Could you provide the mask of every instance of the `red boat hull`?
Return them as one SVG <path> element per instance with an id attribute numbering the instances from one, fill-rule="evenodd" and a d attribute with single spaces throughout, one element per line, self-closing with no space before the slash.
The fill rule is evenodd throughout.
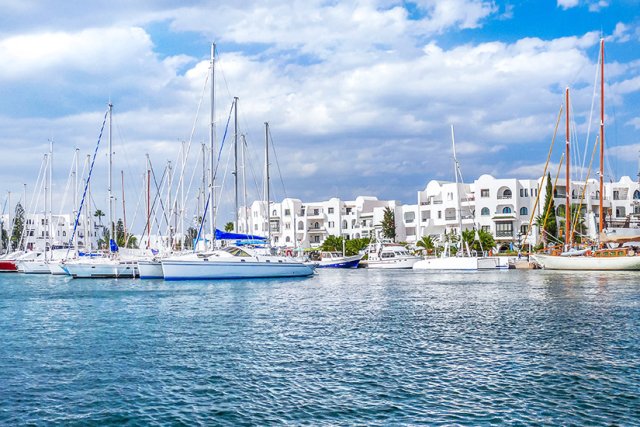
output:
<path id="1" fill-rule="evenodd" d="M 17 270 L 17 265 L 15 260 L 0 260 L 0 272 L 16 272 Z"/>

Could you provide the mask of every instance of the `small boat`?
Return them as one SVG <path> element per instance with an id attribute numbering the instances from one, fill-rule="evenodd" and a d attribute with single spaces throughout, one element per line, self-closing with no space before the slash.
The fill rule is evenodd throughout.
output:
<path id="1" fill-rule="evenodd" d="M 412 255 L 404 246 L 397 244 L 378 244 L 369 250 L 368 255 L 368 259 L 362 264 L 366 264 L 367 268 L 374 269 L 411 269 L 413 265 L 421 259 L 420 257 Z"/>
<path id="2" fill-rule="evenodd" d="M 315 270 L 314 266 L 303 263 L 292 258 L 274 255 L 263 255 L 248 247 L 229 246 L 222 249 L 201 253 L 194 253 L 176 257 L 166 258 L 161 261 L 163 273 L 165 280 L 189 280 L 263 278 L 303 277 L 313 276 Z"/>
<path id="3" fill-rule="evenodd" d="M 65 272 L 74 278 L 133 278 L 137 276 L 137 267 L 135 261 L 128 261 L 103 257 L 105 258 L 97 258 L 86 260 L 80 259 L 63 262 L 61 265 Z"/>
<path id="4" fill-rule="evenodd" d="M 320 252 L 318 260 L 312 257 L 311 262 L 317 265 L 318 268 L 357 268 L 361 260 L 364 255 L 361 254 L 349 256 L 346 256 L 338 252 L 325 252 Z"/>
<path id="5" fill-rule="evenodd" d="M 19 251 L 9 253 L 4 256 L 0 259 L 0 272 L 18 272 L 17 263 L 17 258 L 25 252 Z"/>
<path id="6" fill-rule="evenodd" d="M 413 265 L 413 269 L 420 270 L 492 270 L 500 268 L 497 257 L 460 256 L 446 256 L 442 257 L 424 258 Z"/>

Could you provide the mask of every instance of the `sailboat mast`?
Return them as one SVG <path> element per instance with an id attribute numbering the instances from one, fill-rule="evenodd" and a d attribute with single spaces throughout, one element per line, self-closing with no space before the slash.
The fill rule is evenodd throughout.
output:
<path id="1" fill-rule="evenodd" d="M 242 218 L 243 224 L 243 228 L 242 233 L 248 234 L 247 206 L 247 195 L 246 172 L 246 138 L 244 134 L 242 136 L 242 148 L 241 152 L 242 156 L 242 171 L 243 193 L 243 214 Z"/>
<path id="2" fill-rule="evenodd" d="M 147 162 L 146 187 L 146 192 L 147 218 L 147 222 L 146 226 L 147 230 L 147 243 L 146 248 L 149 249 L 150 245 L 150 228 L 151 224 L 150 220 L 151 216 L 150 191 L 150 180 L 151 176 L 150 163 L 149 155 L 147 153 Z"/>
<path id="3" fill-rule="evenodd" d="M 238 202 L 238 101 L 239 97 L 234 97 L 234 173 L 234 185 L 235 201 L 234 206 L 235 216 L 234 231 L 237 232 L 238 230 L 239 218 L 238 211 L 239 207 Z"/>
<path id="4" fill-rule="evenodd" d="M 451 125 L 451 129 L 452 147 L 454 162 L 454 170 L 456 189 L 457 213 L 459 229 L 460 246 L 461 250 L 463 248 L 462 235 L 462 217 L 460 197 L 460 190 L 458 178 L 459 165 L 458 164 L 455 147 L 454 127 L 455 126 Z"/>
<path id="5" fill-rule="evenodd" d="M 78 171 L 79 153 L 79 149 L 77 148 L 75 149 L 74 168 L 74 196 L 73 203 L 74 209 L 73 214 L 76 219 L 78 216 L 78 212 L 77 208 L 78 204 L 77 200 L 78 192 Z M 73 243 L 76 256 L 78 255 L 78 246 L 77 241 L 78 237 L 78 233 L 74 233 Z"/>
<path id="6" fill-rule="evenodd" d="M 121 170 L 121 174 L 122 206 L 123 217 L 124 239 L 125 245 L 126 247 L 127 235 L 127 228 L 126 211 L 125 190 L 124 176 L 124 172 L 125 171 Z"/>
<path id="7" fill-rule="evenodd" d="M 269 123 L 265 121 L 265 186 L 265 202 L 266 206 L 267 232 L 267 241 L 270 242 L 270 187 L 269 164 Z M 295 228 L 295 222 L 294 224 L 294 230 Z"/>
<path id="8" fill-rule="evenodd" d="M 570 106 L 569 87 L 566 90 L 566 145 L 565 149 L 566 155 L 566 196 L 565 219 L 565 243 L 569 249 L 571 246 L 570 238 L 571 234 L 571 210 L 570 199 L 571 195 L 570 180 Z"/>
<path id="9" fill-rule="evenodd" d="M 216 45 L 212 42 L 211 47 L 210 61 L 211 75 L 210 102 L 210 154 L 209 171 L 210 175 L 209 184 L 209 195 L 211 206 L 209 209 L 209 222 L 211 233 L 211 248 L 213 248 L 215 237 L 215 218 L 216 200 L 215 183 L 214 162 L 216 157 L 215 128 L 215 49 Z"/>
<path id="10" fill-rule="evenodd" d="M 113 216 L 113 206 L 112 183 L 112 152 L 113 154 L 112 145 L 112 109 L 113 105 L 110 101 L 108 105 L 109 119 L 108 147 L 109 151 L 108 156 L 109 160 L 108 179 L 108 193 L 109 215 L 108 219 L 109 223 L 109 239 L 115 239 L 114 231 Z M 109 252 L 111 252 L 111 247 L 110 242 L 108 242 Z"/>
<path id="11" fill-rule="evenodd" d="M 600 41 L 600 61 L 601 69 L 600 75 L 601 79 L 600 86 L 601 91 L 600 98 L 600 163 L 599 192 L 599 233 L 604 229 L 604 210 L 603 206 L 604 194 L 604 149 L 605 145 L 604 124 L 604 37 Z"/>
<path id="12" fill-rule="evenodd" d="M 47 257 L 47 252 L 45 249 L 45 260 L 52 259 L 52 237 L 53 232 L 52 215 L 52 171 L 53 149 L 53 140 L 50 140 L 49 159 L 48 190 L 48 194 L 44 194 L 46 199 L 48 195 L 48 214 L 47 241 L 49 248 L 49 257 Z"/>

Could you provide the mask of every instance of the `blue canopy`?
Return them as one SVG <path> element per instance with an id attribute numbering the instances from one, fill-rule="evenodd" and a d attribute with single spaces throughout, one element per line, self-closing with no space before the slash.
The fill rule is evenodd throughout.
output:
<path id="1" fill-rule="evenodd" d="M 218 240 L 255 240 L 263 242 L 267 239 L 264 237 L 253 235 L 226 232 L 216 229 L 215 234 L 215 239 Z"/>

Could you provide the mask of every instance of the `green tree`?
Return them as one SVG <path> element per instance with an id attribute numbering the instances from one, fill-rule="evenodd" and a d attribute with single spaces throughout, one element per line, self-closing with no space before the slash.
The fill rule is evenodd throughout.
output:
<path id="1" fill-rule="evenodd" d="M 24 209 L 20 203 L 17 203 L 15 208 L 14 223 L 11 236 L 11 245 L 13 250 L 18 249 L 22 236 L 24 225 L 25 217 L 24 219 L 25 213 Z"/>
<path id="2" fill-rule="evenodd" d="M 186 234 L 186 238 L 185 247 L 189 249 L 193 249 L 193 243 L 196 238 L 198 233 L 198 229 L 194 227 L 189 227 L 187 230 Z"/>
<path id="3" fill-rule="evenodd" d="M 227 222 L 225 225 L 225 231 L 228 232 L 233 232 L 235 227 L 233 222 Z"/>
<path id="4" fill-rule="evenodd" d="M 342 252 L 344 238 L 338 236 L 330 235 L 323 241 L 320 247 L 320 250 L 330 252 L 336 251 L 337 252 Z"/>
<path id="5" fill-rule="evenodd" d="M 126 239 L 125 233 L 124 224 L 122 219 L 118 219 L 115 229 L 116 243 L 119 247 L 125 247 L 126 243 L 125 239 Z"/>
<path id="6" fill-rule="evenodd" d="M 541 215 L 538 216 L 535 221 L 541 231 L 541 239 L 545 245 L 550 241 L 556 241 L 558 233 L 558 224 L 557 224 L 553 189 L 550 176 L 548 172 L 547 180 L 545 201 L 543 210 Z"/>
<path id="7" fill-rule="evenodd" d="M 416 244 L 416 246 L 420 247 L 426 250 L 428 254 L 432 254 L 436 247 L 436 246 L 434 241 L 431 236 L 426 235 L 428 236 L 423 236 Z"/>
<path id="8" fill-rule="evenodd" d="M 493 236 L 490 232 L 483 230 L 478 230 L 478 235 L 479 241 L 476 237 L 476 230 L 470 229 L 472 230 L 464 230 L 462 234 L 463 234 L 463 241 L 468 244 L 470 249 L 478 252 L 491 250 L 495 245 L 495 240 Z"/>
<path id="9" fill-rule="evenodd" d="M 351 239 L 346 241 L 346 247 L 345 254 L 349 256 L 357 254 L 365 249 L 369 246 L 370 242 L 370 238 L 359 238 L 357 239 Z"/>
<path id="10" fill-rule="evenodd" d="M 97 218 L 100 225 L 102 225 L 102 219 L 105 215 L 104 212 L 99 209 L 97 209 L 94 213 L 94 217 L 96 217 Z"/>
<path id="11" fill-rule="evenodd" d="M 395 242 L 396 233 L 395 222 L 395 216 L 393 211 L 390 207 L 386 207 L 384 210 L 382 224 L 381 222 L 382 229 L 382 233 L 383 237 L 390 239 Z"/>

